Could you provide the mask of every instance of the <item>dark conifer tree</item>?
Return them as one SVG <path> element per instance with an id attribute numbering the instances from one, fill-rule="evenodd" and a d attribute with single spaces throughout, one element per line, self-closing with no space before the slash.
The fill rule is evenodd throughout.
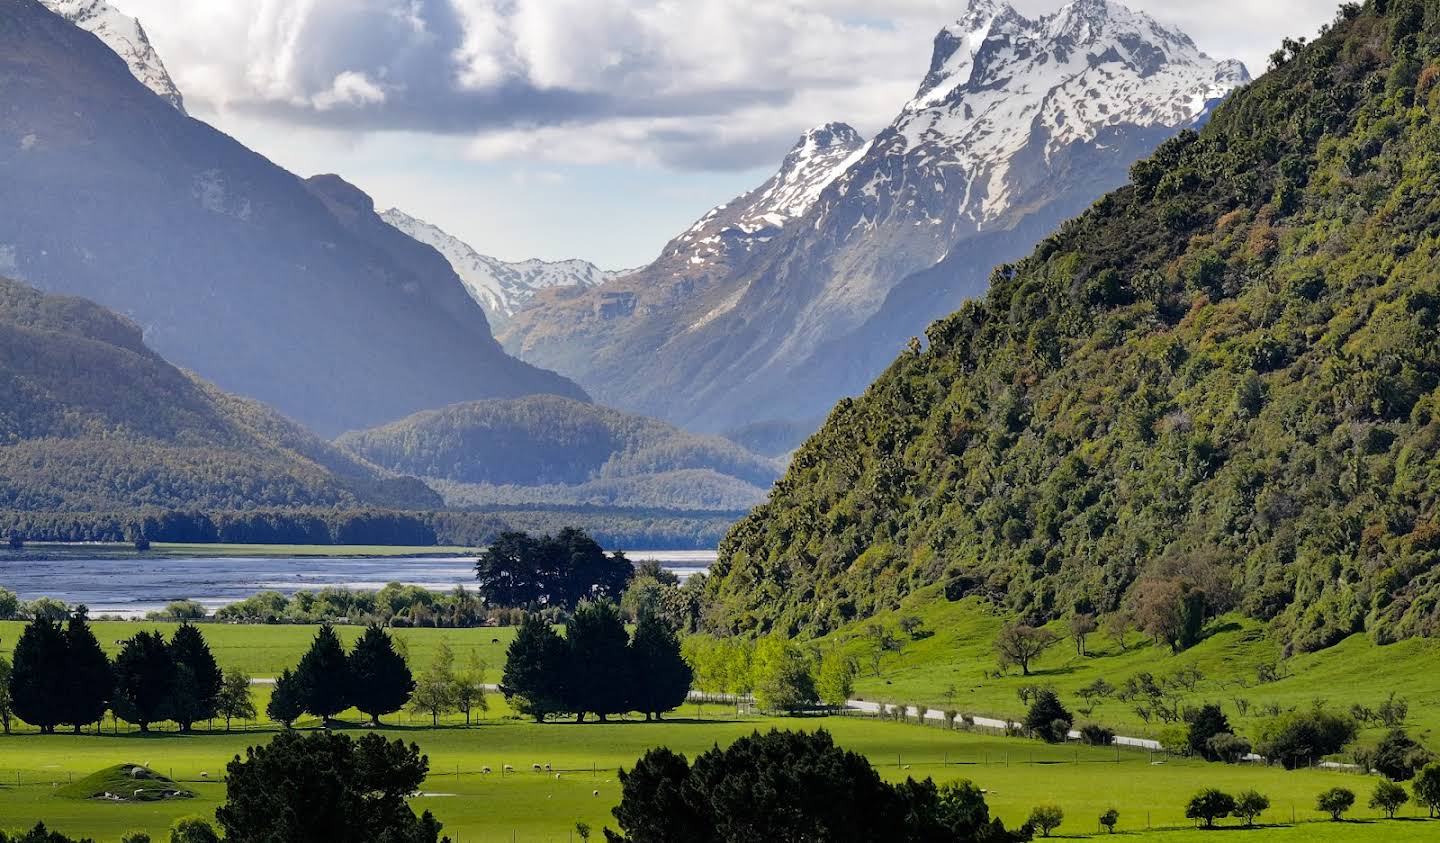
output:
<path id="1" fill-rule="evenodd" d="M 390 635 L 378 625 L 371 624 L 358 641 L 349 657 L 349 664 L 353 693 L 352 705 L 371 717 L 372 724 L 378 726 L 382 715 L 400 711 L 409 701 L 416 684 L 405 659 L 395 649 Z"/>
<path id="2" fill-rule="evenodd" d="M 302 691 L 292 669 L 286 668 L 277 678 L 266 711 L 267 716 L 272 720 L 280 723 L 289 729 L 304 711 Z"/>
<path id="3" fill-rule="evenodd" d="M 53 733 L 58 724 L 65 722 L 65 698 L 67 690 L 63 668 L 66 651 L 65 634 L 55 621 L 37 616 L 25 629 L 18 640 L 13 654 L 10 684 L 12 708 L 16 717 L 46 733 Z"/>
<path id="4" fill-rule="evenodd" d="M 182 731 L 190 731 L 194 722 L 214 717 L 218 698 L 223 685 L 223 675 L 199 628 L 185 622 L 176 631 L 170 644 L 170 652 L 175 668 L 170 697 L 170 715 L 180 724 Z"/>
<path id="5" fill-rule="evenodd" d="M 646 614 L 640 618 L 630 645 L 631 679 L 631 707 L 645 713 L 646 719 L 660 719 L 663 712 L 673 710 L 685 702 L 693 680 L 693 671 L 682 656 L 679 639 L 667 624 L 654 614 Z"/>
<path id="6" fill-rule="evenodd" d="M 170 694 L 175 677 L 175 667 L 168 647 L 161 633 L 142 631 L 124 642 L 115 662 L 115 695 L 113 707 L 117 716 L 137 724 L 142 732 L 148 732 L 150 724 L 169 717 Z"/>
<path id="7" fill-rule="evenodd" d="M 311 647 L 301 659 L 295 673 L 301 693 L 302 704 L 305 711 L 321 718 L 328 727 L 330 719 L 352 706 L 352 685 L 348 660 L 334 628 L 327 624 L 320 628 Z"/>
<path id="8" fill-rule="evenodd" d="M 66 650 L 63 672 L 66 689 L 64 703 L 64 722 L 72 726 L 77 734 L 84 725 L 99 722 L 110 706 L 114 691 L 114 677 L 111 662 L 102 649 L 88 622 L 86 606 L 78 606 L 70 619 L 66 632 Z"/>
<path id="9" fill-rule="evenodd" d="M 609 715 L 621 713 L 630 709 L 631 681 L 629 639 L 619 612 L 615 605 L 607 601 L 583 602 L 576 610 L 567 626 L 566 638 L 570 657 L 570 666 L 566 681 L 568 706 L 582 721 L 586 712 L 594 712 L 603 723 Z"/>
<path id="10" fill-rule="evenodd" d="M 566 643 L 549 624 L 537 615 L 527 615 L 518 629 L 516 636 L 509 646 L 500 689 L 510 705 L 522 714 L 533 717 L 537 722 L 565 710 L 565 686 L 569 661 Z"/>

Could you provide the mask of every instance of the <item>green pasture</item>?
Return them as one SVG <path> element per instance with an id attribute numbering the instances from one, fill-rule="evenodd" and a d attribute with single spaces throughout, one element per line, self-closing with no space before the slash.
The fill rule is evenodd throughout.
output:
<path id="1" fill-rule="evenodd" d="M 1097 816 L 1111 806 L 1120 811 L 1119 830 L 1133 834 L 1166 827 L 1189 827 L 1182 806 L 1194 791 L 1207 785 L 1237 791 L 1251 786 L 1269 795 L 1273 806 L 1263 822 L 1302 826 L 1244 831 L 1244 839 L 1386 840 L 1431 839 L 1440 834 L 1440 822 L 1377 821 L 1369 808 L 1356 810 L 1357 823 L 1321 824 L 1312 804 L 1317 793 L 1336 784 L 1353 788 L 1364 805 L 1374 781 L 1356 774 L 1205 764 L 1134 751 L 1063 746 L 861 718 L 795 719 L 737 718 L 722 708 L 688 709 L 669 721 L 538 725 L 512 719 L 496 704 L 486 719 L 467 729 L 450 717 L 437 729 L 394 724 L 383 732 L 417 743 L 430 758 L 431 775 L 414 806 L 433 811 L 457 841 L 567 841 L 576 820 L 600 829 L 620 795 L 616 772 L 652 746 L 667 745 L 690 756 L 760 728 L 827 728 L 843 746 L 866 754 L 885 777 L 970 778 L 986 790 L 991 808 L 1009 823 L 1021 823 L 1035 804 L 1051 801 L 1067 812 L 1061 835 L 1095 834 Z M 178 816 L 211 813 L 222 798 L 224 763 L 249 745 L 269 739 L 269 730 L 183 735 L 172 732 L 99 736 L 19 734 L 0 739 L 0 826 L 21 827 L 39 820 L 67 833 L 112 841 L 128 830 L 162 831 Z M 58 792 L 72 781 L 117 763 L 142 763 L 196 791 L 193 799 L 128 804 L 66 799 Z M 1189 840 L 1188 835 L 1165 833 L 1154 840 Z M 534 764 L 550 765 L 551 772 L 534 772 Z"/>
<path id="2" fill-rule="evenodd" d="M 1268 704 L 1300 708 L 1321 700 L 1336 710 L 1348 710 L 1355 702 L 1375 708 L 1393 691 L 1409 702 L 1408 732 L 1439 751 L 1440 747 L 1440 640 L 1416 638 L 1381 647 L 1359 633 L 1324 651 L 1282 659 L 1280 648 L 1256 621 L 1229 616 L 1213 623 L 1204 642 L 1178 655 L 1133 631 L 1128 635 L 1125 649 L 1099 631 L 1088 637 L 1087 655 L 1081 656 L 1067 636 L 1031 666 L 1032 676 L 1022 676 L 1018 668 L 997 677 L 993 641 L 1004 620 L 978 598 L 952 603 L 941 599 L 910 610 L 882 615 L 877 621 L 898 628 L 899 617 L 908 614 L 923 618 L 928 637 L 902 641 L 902 650 L 885 654 L 875 675 L 863 623 L 816 642 L 820 649 L 838 646 L 853 654 L 861 666 L 855 696 L 877 701 L 918 704 L 975 715 L 1020 718 L 1025 710 L 1016 693 L 1025 684 L 1055 687 L 1079 723 L 1096 722 L 1133 736 L 1155 736 L 1163 724 L 1143 721 L 1129 704 L 1113 697 L 1098 702 L 1089 717 L 1075 710 L 1083 704 L 1075 691 L 1101 677 L 1116 688 L 1142 670 L 1164 677 L 1184 668 L 1197 668 L 1204 677 L 1187 697 L 1191 704 L 1218 701 L 1241 733 L 1248 735 Z M 1265 682 L 1259 680 L 1260 665 L 1275 665 L 1282 679 Z M 1369 729 L 1361 740 L 1376 741 L 1383 730 Z M 1068 635 L 1059 621 L 1051 626 L 1057 634 Z M 1243 700 L 1249 715 L 1239 712 Z"/>
<path id="3" fill-rule="evenodd" d="M 200 627 L 221 668 L 240 668 L 256 678 L 274 677 L 287 667 L 294 668 L 314 637 L 317 627 L 308 625 L 248 625 L 204 623 Z M 456 655 L 457 668 L 465 668 L 472 652 L 486 664 L 488 681 L 497 682 L 505 661 L 505 651 L 514 634 L 514 628 L 435 629 L 391 629 L 393 636 L 404 644 L 413 671 L 418 673 L 427 667 L 441 641 L 447 641 Z M 93 621 L 92 626 L 103 648 L 113 657 L 119 650 L 119 643 L 141 630 L 160 630 L 169 638 L 178 624 L 144 621 Z M 0 653 L 9 655 L 25 624 L 18 621 L 0 622 Z M 357 625 L 340 625 L 335 629 L 348 648 L 362 634 L 363 628 Z"/>

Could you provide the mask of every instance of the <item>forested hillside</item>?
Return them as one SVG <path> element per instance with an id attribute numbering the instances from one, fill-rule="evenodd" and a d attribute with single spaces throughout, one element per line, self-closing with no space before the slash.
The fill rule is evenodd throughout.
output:
<path id="1" fill-rule="evenodd" d="M 1375 0 L 1342 8 L 1334 26 L 1313 44 L 1286 41 L 1265 77 L 1233 95 L 1203 130 L 1180 135 L 1132 170 L 1133 184 L 1106 197 L 1019 263 L 996 270 L 988 295 L 936 324 L 859 399 L 842 401 L 765 503 L 728 535 L 711 583 L 715 624 L 733 630 L 819 633 L 897 603 L 918 587 L 943 581 L 947 598 L 980 592 L 1032 619 L 1124 607 L 1149 583 L 1182 583 L 1202 591 L 1210 613 L 1235 608 L 1266 621 L 1291 651 L 1316 650 L 1364 628 L 1381 641 L 1440 632 L 1440 392 L 1440 172 L 1434 152 L 1440 145 L 1440 1 Z"/>
<path id="2" fill-rule="evenodd" d="M 453 505 L 555 503 L 739 511 L 758 503 L 779 473 L 779 464 L 723 438 L 692 435 L 666 423 L 556 396 L 536 396 L 522 399 L 472 402 L 420 413 L 377 429 L 347 434 L 337 441 L 342 447 L 391 471 L 432 479 Z"/>
<path id="3" fill-rule="evenodd" d="M 383 479 L 381 470 L 336 449 L 258 402 L 233 397 L 173 366 L 144 345 L 140 329 L 130 321 L 84 299 L 47 295 L 0 277 L 0 428 L 0 510 L 86 510 L 152 506 L 219 509 L 264 507 L 377 505 L 411 509 L 439 506 L 439 496 L 414 479 Z"/>

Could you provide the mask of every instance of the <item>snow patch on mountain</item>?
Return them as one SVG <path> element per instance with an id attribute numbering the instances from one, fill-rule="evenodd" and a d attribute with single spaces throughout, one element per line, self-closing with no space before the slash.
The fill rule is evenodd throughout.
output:
<path id="1" fill-rule="evenodd" d="M 541 289 L 566 286 L 592 287 L 625 274 L 631 270 L 606 271 L 584 260 L 545 261 L 537 259 L 509 262 L 481 254 L 465 242 L 434 225 L 393 208 L 380 215 L 384 221 L 414 239 L 434 248 L 444 256 L 464 283 L 471 296 L 494 321 L 503 322 L 509 319 Z"/>
<path id="2" fill-rule="evenodd" d="M 669 257 L 688 258 L 688 263 L 698 266 L 720 261 L 730 262 L 772 239 L 785 226 L 809 212 L 829 185 L 864 153 L 866 143 L 854 128 L 844 123 L 833 122 L 807 130 L 788 153 L 778 172 L 758 188 L 733 201 L 712 209 L 670 245 Z"/>
<path id="3" fill-rule="evenodd" d="M 134 77 L 182 113 L 185 113 L 182 94 L 170 76 L 139 21 L 125 14 L 102 0 L 40 0 L 47 8 L 81 28 L 95 35 L 125 61 Z"/>

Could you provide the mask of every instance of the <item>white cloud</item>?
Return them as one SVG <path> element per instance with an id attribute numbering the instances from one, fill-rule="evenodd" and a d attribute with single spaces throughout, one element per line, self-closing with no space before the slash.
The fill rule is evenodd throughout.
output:
<path id="1" fill-rule="evenodd" d="M 330 88 L 311 97 L 311 103 L 317 110 L 327 111 L 338 106 L 361 107 L 385 102 L 387 97 L 386 92 L 363 72 L 345 71 L 336 76 Z"/>

